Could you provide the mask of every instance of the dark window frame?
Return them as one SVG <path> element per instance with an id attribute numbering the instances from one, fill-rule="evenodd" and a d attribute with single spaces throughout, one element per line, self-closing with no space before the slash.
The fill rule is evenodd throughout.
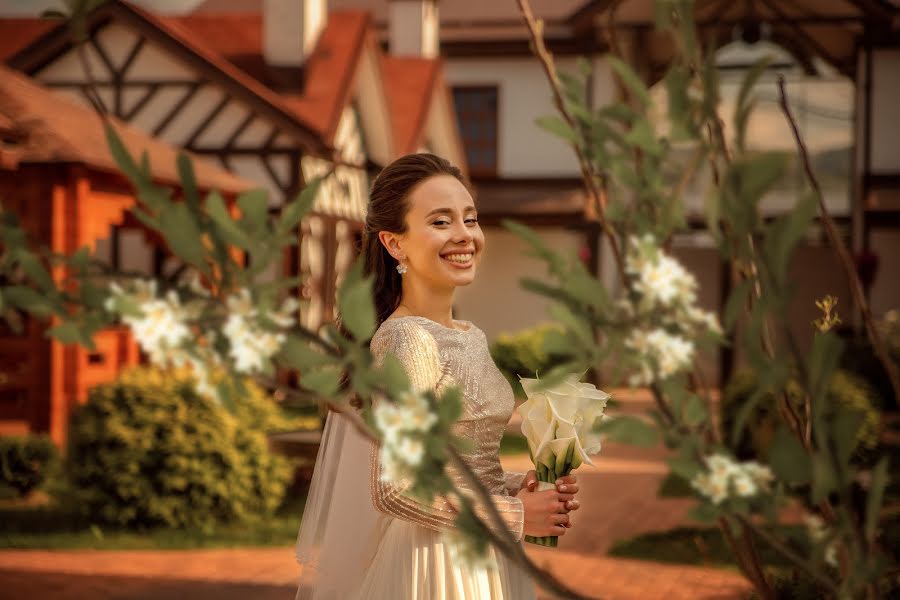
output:
<path id="1" fill-rule="evenodd" d="M 474 177 L 497 177 L 500 160 L 500 117 L 499 113 L 500 101 L 500 90 L 498 85 L 470 84 L 452 85 L 451 91 L 460 133 L 468 164 L 469 174 Z M 461 110 L 457 97 L 459 92 L 472 94 L 477 102 L 483 99 L 477 98 L 478 94 L 492 96 L 493 104 L 493 112 Z M 485 136 L 471 136 L 471 127 L 477 127 L 489 123 L 492 127 L 483 127 L 481 132 L 492 129 L 493 137 Z M 473 151 L 486 151 L 488 156 L 493 155 L 493 162 L 473 160 Z M 481 119 L 473 121 L 469 115 L 473 113 Z"/>

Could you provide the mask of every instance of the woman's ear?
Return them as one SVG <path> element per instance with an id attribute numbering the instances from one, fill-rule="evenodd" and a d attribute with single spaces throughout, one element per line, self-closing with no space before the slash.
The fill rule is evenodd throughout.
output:
<path id="1" fill-rule="evenodd" d="M 381 231 L 378 235 L 380 242 L 395 259 L 400 260 L 405 258 L 405 254 L 401 247 L 401 241 L 398 235 L 392 232 L 386 231 Z"/>

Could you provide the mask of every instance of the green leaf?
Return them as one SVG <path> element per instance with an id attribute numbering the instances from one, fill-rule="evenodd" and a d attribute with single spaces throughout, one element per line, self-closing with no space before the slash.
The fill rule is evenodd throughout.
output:
<path id="1" fill-rule="evenodd" d="M 771 56 L 766 56 L 756 62 L 753 66 L 746 74 L 742 82 L 735 105 L 733 119 L 736 134 L 735 139 L 735 146 L 741 149 L 745 148 L 746 128 L 754 103 L 749 99 L 750 93 L 755 86 L 761 76 L 766 70 L 772 62 Z"/>
<path id="2" fill-rule="evenodd" d="M 349 270 L 340 289 L 337 294 L 338 305 L 344 325 L 353 335 L 356 340 L 368 340 L 374 332 L 376 327 L 376 318 L 375 309 L 372 297 L 372 277 L 363 278 L 362 272 L 365 267 L 361 256 Z"/>
<path id="3" fill-rule="evenodd" d="M 635 416 L 623 415 L 614 418 L 610 418 L 600 421 L 594 425 L 594 431 L 605 435 L 609 441 L 643 447 L 655 447 L 659 441 L 659 435 L 656 427 Z"/>
<path id="4" fill-rule="evenodd" d="M 383 359 L 382 365 L 378 373 L 378 379 L 386 388 L 392 394 L 398 394 L 410 389 L 410 383 L 404 367 L 397 357 L 391 353 L 387 353 Z"/>
<path id="5" fill-rule="evenodd" d="M 437 404 L 437 412 L 441 423 L 448 427 L 456 422 L 462 414 L 463 407 L 461 390 L 457 386 L 453 386 L 446 389 L 440 398 Z"/>
<path id="6" fill-rule="evenodd" d="M 582 140 L 579 134 L 562 118 L 554 115 L 555 116 L 544 116 L 536 119 L 536 124 L 547 131 L 573 144 L 580 145 Z"/>
<path id="7" fill-rule="evenodd" d="M 68 321 L 59 324 L 46 330 L 45 334 L 47 338 L 51 337 L 66 345 L 74 344 L 78 344 L 90 350 L 95 350 L 93 340 L 87 336 L 78 323 L 72 321 Z"/>
<path id="8" fill-rule="evenodd" d="M 190 208 L 192 212 L 199 212 L 200 208 L 200 202 L 196 179 L 191 158 L 184 152 L 179 152 L 176 161 L 180 180 L 186 203 Z"/>
<path id="9" fill-rule="evenodd" d="M 306 372 L 302 374 L 299 382 L 300 386 L 316 393 L 324 397 L 332 397 L 339 389 L 342 370 L 340 366 L 324 366 L 317 369 Z"/>
<path id="10" fill-rule="evenodd" d="M 703 523 L 711 523 L 716 521 L 721 514 L 719 509 L 711 503 L 704 501 L 693 506 L 688 512 L 687 516 L 692 520 Z"/>
<path id="11" fill-rule="evenodd" d="M 166 210 L 160 213 L 161 232 L 165 235 L 170 248 L 176 255 L 184 261 L 196 267 L 205 274 L 209 274 L 209 268 L 205 261 L 207 255 L 201 240 L 201 234 L 196 222 L 187 205 L 180 203 L 175 203 Z"/>
<path id="12" fill-rule="evenodd" d="M 689 426 L 695 426 L 703 422 L 706 417 L 706 408 L 700 397 L 695 394 L 690 394 L 684 403 L 682 416 L 685 423 Z"/>
<path id="13" fill-rule="evenodd" d="M 865 413 L 860 411 L 841 411 L 837 416 L 832 424 L 831 433 L 835 443 L 835 450 L 839 461 L 842 467 L 846 466 L 849 462 L 857 443 L 857 435 L 864 423 L 865 419 Z"/>
<path id="14" fill-rule="evenodd" d="M 731 292 L 726 303 L 723 313 L 723 327 L 726 331 L 730 331 L 735 324 L 740 313 L 747 305 L 748 296 L 752 289 L 754 281 L 748 278 L 743 280 L 734 287 Z"/>
<path id="15" fill-rule="evenodd" d="M 804 196 L 795 206 L 794 210 L 777 219 L 769 226 L 764 243 L 764 248 L 771 272 L 777 283 L 782 284 L 786 278 L 792 252 L 806 234 L 817 209 L 817 198 L 812 192 Z"/>
<path id="16" fill-rule="evenodd" d="M 885 456 L 881 458 L 872 471 L 872 477 L 866 503 L 865 528 L 866 537 L 870 540 L 874 539 L 876 529 L 886 487 L 889 479 L 888 470 L 889 462 L 888 457 Z"/>
<path id="17" fill-rule="evenodd" d="M 216 225 L 218 233 L 226 243 L 236 246 L 245 250 L 250 250 L 253 245 L 253 243 L 249 236 L 239 227 L 232 217 L 225 205 L 224 199 L 218 191 L 213 191 L 207 196 L 205 206 L 207 213 Z"/>
<path id="18" fill-rule="evenodd" d="M 783 176 L 787 163 L 787 154 L 783 152 L 767 151 L 736 161 L 728 172 L 728 177 L 734 185 L 741 202 L 756 206 L 760 198 Z"/>
<path id="19" fill-rule="evenodd" d="M 46 317 L 56 312 L 52 304 L 46 296 L 30 288 L 23 286 L 10 286 L 3 289 L 6 301 L 10 304 L 18 308 L 26 311 L 38 317 Z"/>
<path id="20" fill-rule="evenodd" d="M 281 364 L 299 371 L 304 372 L 308 369 L 335 363 L 336 359 L 325 353 L 314 349 L 309 341 L 305 340 L 294 334 L 288 334 L 277 356 L 277 361 Z"/>
<path id="21" fill-rule="evenodd" d="M 237 204 L 241 211 L 243 217 L 241 222 L 245 225 L 244 229 L 250 233 L 261 234 L 267 230 L 268 212 L 268 194 L 264 189 L 258 188 L 240 194 L 237 199 Z"/>
<path id="22" fill-rule="evenodd" d="M 635 122 L 633 126 L 627 133 L 624 140 L 631 145 L 637 147 L 653 156 L 657 156 L 661 153 L 662 147 L 648 118 L 640 118 Z"/>
<path id="23" fill-rule="evenodd" d="M 130 154 L 113 126 L 107 123 L 105 127 L 107 142 L 110 152 L 120 169 L 135 186 L 139 186 L 145 181 L 137 165 Z"/>
<path id="24" fill-rule="evenodd" d="M 768 460 L 773 472 L 779 480 L 790 483 L 804 484 L 810 482 L 811 468 L 810 457 L 794 434 L 784 427 L 780 427 L 774 434 L 769 450 Z"/>
<path id="25" fill-rule="evenodd" d="M 623 85 L 633 94 L 643 107 L 649 106 L 651 101 L 648 89 L 642 80 L 630 66 L 617 57 L 610 55 L 608 59 L 611 66 L 622 81 Z"/>
<path id="26" fill-rule="evenodd" d="M 44 291 L 56 291 L 56 286 L 50 274 L 38 257 L 30 252 L 23 249 L 16 254 L 19 266 L 25 273 L 29 277 Z"/>
<path id="27" fill-rule="evenodd" d="M 757 387 L 744 403 L 739 407 L 734 420 L 731 433 L 732 444 L 737 447 L 741 440 L 742 434 L 751 415 L 758 405 L 771 391 L 767 386 L 763 386 L 761 381 Z"/>
<path id="28" fill-rule="evenodd" d="M 322 182 L 322 178 L 317 178 L 308 183 L 300 193 L 282 210 L 281 217 L 277 226 L 277 235 L 283 235 L 293 230 L 312 209 L 313 207 Z"/>
<path id="29" fill-rule="evenodd" d="M 609 305 L 608 295 L 601 281 L 589 273 L 581 261 L 575 261 L 568 275 L 562 282 L 563 290 L 570 296 L 584 305 L 602 309 Z"/>
<path id="30" fill-rule="evenodd" d="M 686 480 L 690 481 L 703 470 L 695 457 L 692 455 L 692 448 L 689 446 L 683 446 L 677 455 L 665 459 L 672 472 Z"/>
<path id="31" fill-rule="evenodd" d="M 693 488 L 682 478 L 670 472 L 665 477 L 660 484 L 656 495 L 661 498 L 676 498 L 693 497 L 695 493 Z"/>
<path id="32" fill-rule="evenodd" d="M 814 336 L 813 343 L 808 362 L 808 381 L 806 387 L 812 397 L 814 410 L 817 416 L 825 412 L 828 385 L 835 370 L 843 350 L 844 344 L 833 332 L 823 334 L 819 333 Z"/>
<path id="33" fill-rule="evenodd" d="M 815 504 L 817 504 L 826 498 L 832 492 L 836 489 L 837 485 L 835 474 L 832 470 L 826 458 L 820 453 L 813 455 L 812 468 L 813 484 L 811 494 L 811 501 Z"/>

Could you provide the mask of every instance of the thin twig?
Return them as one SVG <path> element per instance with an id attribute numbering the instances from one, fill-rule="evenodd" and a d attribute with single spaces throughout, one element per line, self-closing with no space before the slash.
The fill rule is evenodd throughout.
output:
<path id="1" fill-rule="evenodd" d="M 561 91 L 558 77 L 552 55 L 547 49 L 543 39 L 543 23 L 535 19 L 528 0 L 517 0 L 520 10 L 528 28 L 534 50 L 542 66 L 551 88 L 556 107 L 562 117 L 573 131 L 578 131 L 577 125 L 569 110 Z M 590 162 L 587 158 L 578 144 L 573 142 L 572 146 L 577 158 L 584 182 L 591 196 L 601 227 L 608 238 L 619 274 L 624 283 L 625 279 L 624 264 L 617 238 L 606 216 L 606 202 L 597 184 Z"/>
<path id="2" fill-rule="evenodd" d="M 751 520 L 744 516 L 739 514 L 734 516 L 741 522 L 743 526 L 751 531 L 772 547 L 776 551 L 796 565 L 809 576 L 825 587 L 832 593 L 836 595 L 839 591 L 837 585 L 830 579 L 821 573 L 812 565 L 776 538 L 763 529 L 755 525 Z"/>
<path id="3" fill-rule="evenodd" d="M 816 196 L 821 220 L 834 250 L 837 255 L 849 281 L 852 295 L 862 315 L 869 339 L 878 358 L 889 377 L 895 398 L 900 398 L 900 373 L 886 350 L 880 335 L 874 324 L 869 305 L 866 300 L 862 285 L 848 249 L 839 235 L 833 220 L 825 204 L 824 197 L 820 184 L 813 170 L 806 145 L 800 133 L 799 128 L 790 108 L 785 87 L 785 78 L 779 75 L 778 80 L 780 106 L 790 126 L 802 160 L 806 177 Z"/>

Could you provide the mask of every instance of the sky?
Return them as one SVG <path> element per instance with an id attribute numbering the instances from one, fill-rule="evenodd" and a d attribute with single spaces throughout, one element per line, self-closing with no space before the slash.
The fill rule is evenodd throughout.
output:
<path id="1" fill-rule="evenodd" d="M 0 15 L 11 16 L 15 15 L 24 16 L 37 16 L 47 8 L 56 8 L 63 4 L 60 0 L 0 0 Z M 190 11 L 203 0 L 133 0 L 137 4 L 151 9 L 156 12 L 176 13 Z"/>

